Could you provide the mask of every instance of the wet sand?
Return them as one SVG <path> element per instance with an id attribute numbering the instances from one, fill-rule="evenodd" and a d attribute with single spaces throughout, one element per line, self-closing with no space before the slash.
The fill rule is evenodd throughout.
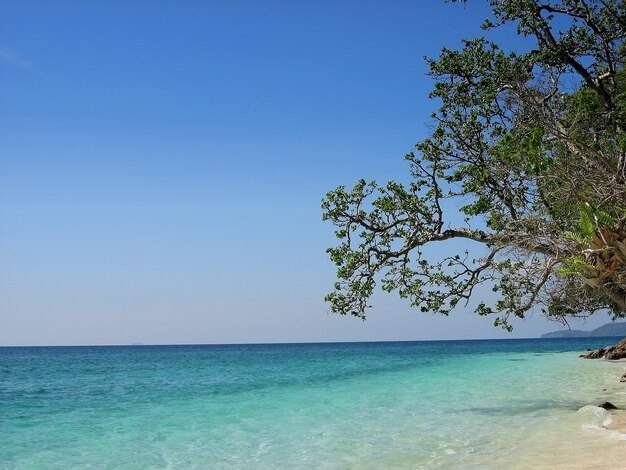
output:
<path id="1" fill-rule="evenodd" d="M 601 431 L 604 435 L 602 441 L 598 442 L 594 439 L 592 443 L 588 442 L 581 443 L 570 455 L 566 455 L 564 462 L 555 467 L 548 466 L 544 468 L 575 469 L 616 470 L 626 470 L 626 410 L 624 406 L 626 402 L 626 382 L 623 388 L 623 392 L 614 397 L 613 403 L 621 409 L 610 410 L 610 420 Z M 622 359 L 618 361 L 610 361 L 616 363 L 623 363 L 626 367 L 626 360 Z M 619 381 L 619 374 L 615 380 Z"/>
<path id="2" fill-rule="evenodd" d="M 611 417 L 612 421 L 607 425 L 607 429 L 617 431 L 626 434 L 626 410 L 613 410 L 611 413 Z M 624 456 L 625 461 L 624 464 L 626 468 L 626 453 Z"/>
<path id="3" fill-rule="evenodd" d="M 519 462 L 509 467 L 517 469 L 550 470 L 556 469 L 565 470 L 626 470 L 626 383 L 620 383 L 619 379 L 624 371 L 620 367 L 619 374 L 615 376 L 615 388 L 607 399 L 620 409 L 611 410 L 605 424 L 596 429 L 589 429 L 575 437 L 571 436 L 552 447 L 545 448 L 533 457 Z M 626 359 L 611 362 L 620 363 L 626 368 Z"/>

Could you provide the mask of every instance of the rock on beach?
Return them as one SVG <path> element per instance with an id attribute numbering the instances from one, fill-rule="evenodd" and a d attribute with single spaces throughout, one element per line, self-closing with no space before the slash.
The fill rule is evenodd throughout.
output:
<path id="1" fill-rule="evenodd" d="M 580 356 L 589 359 L 597 359 L 602 358 L 610 360 L 616 360 L 626 358 L 626 337 L 617 344 L 613 346 L 609 346 L 588 352 L 588 353 Z"/>

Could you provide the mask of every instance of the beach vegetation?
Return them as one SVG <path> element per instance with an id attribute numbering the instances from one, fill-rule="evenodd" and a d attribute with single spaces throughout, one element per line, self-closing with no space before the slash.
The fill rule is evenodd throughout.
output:
<path id="1" fill-rule="evenodd" d="M 378 182 L 361 180 L 349 188 L 341 186 L 328 193 L 322 202 L 323 218 L 335 225 L 338 244 L 327 250 L 338 271 L 334 290 L 326 297 L 332 312 L 364 318 L 376 286 L 397 294 L 422 311 L 448 315 L 456 306 L 471 306 L 478 315 L 494 315 L 494 324 L 510 330 L 512 317 L 523 318 L 533 310 L 559 321 L 609 310 L 616 318 L 626 315 L 626 46 L 626 4 L 621 0 L 490 0 L 493 15 L 482 24 L 486 35 L 499 28 L 518 36 L 512 51 L 484 37 L 465 40 L 458 50 L 443 48 L 438 58 L 426 59 L 435 86 L 429 96 L 440 106 L 432 115 L 432 133 L 405 156 L 410 168 L 409 182 Z M 479 285 L 488 286 L 494 293 L 475 298 Z"/>

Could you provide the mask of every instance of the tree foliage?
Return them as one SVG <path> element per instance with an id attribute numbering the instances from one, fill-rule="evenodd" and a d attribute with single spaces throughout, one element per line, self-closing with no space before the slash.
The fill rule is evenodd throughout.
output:
<path id="1" fill-rule="evenodd" d="M 537 307 L 548 317 L 566 322 L 569 316 L 585 316 L 606 308 L 616 316 L 626 315 L 626 73 L 623 67 L 626 56 L 626 7 L 622 0 L 490 0 L 493 15 L 482 27 L 488 30 L 512 23 L 531 50 L 509 53 L 484 37 L 465 41 L 459 50 L 442 49 L 438 59 L 427 61 L 435 84 L 430 96 L 440 102 L 431 135 L 407 155 L 412 178 L 409 185 L 392 182 L 382 185 L 362 180 L 349 190 L 342 186 L 328 193 L 322 204 L 325 219 L 335 224 L 339 244 L 327 250 L 338 269 L 335 290 L 327 296 L 332 312 L 365 318 L 368 301 L 378 283 L 386 291 L 396 291 L 420 310 L 447 314 L 459 304 L 466 305 L 479 284 L 493 286 L 493 301 L 478 299 L 476 311 L 479 315 L 496 314 L 495 324 L 510 329 L 509 318 L 521 317 Z M 468 250 L 433 260 L 431 245 L 450 242 L 454 239 L 467 239 Z"/>

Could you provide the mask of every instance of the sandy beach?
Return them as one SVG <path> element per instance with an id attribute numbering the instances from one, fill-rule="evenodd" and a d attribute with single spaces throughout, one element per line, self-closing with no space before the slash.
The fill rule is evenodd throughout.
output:
<path id="1" fill-rule="evenodd" d="M 533 469 L 550 470 L 557 469 L 568 470 L 572 469 L 617 470 L 626 470 L 626 384 L 619 382 L 620 377 L 626 370 L 626 360 L 608 361 L 600 358 L 597 362 L 599 366 L 610 366 L 610 372 L 604 378 L 600 395 L 619 409 L 607 411 L 590 403 L 568 418 L 562 433 L 556 441 L 549 431 L 544 437 L 541 430 L 528 443 L 534 449 L 515 462 L 508 460 L 499 462 L 493 468 L 524 469 Z M 595 416 L 596 425 L 590 425 L 589 416 Z"/>
<path id="2" fill-rule="evenodd" d="M 602 436 L 600 440 L 593 439 L 573 445 L 570 453 L 566 452 L 560 457 L 549 463 L 544 467 L 540 466 L 535 468 L 586 469 L 609 470 L 626 470 L 626 384 L 618 382 L 626 367 L 626 360 L 611 361 L 611 363 L 621 363 L 624 367 L 617 370 L 622 372 L 615 376 L 617 394 L 613 396 L 611 403 L 619 408 L 610 411 L 606 424 L 594 433 Z"/>

